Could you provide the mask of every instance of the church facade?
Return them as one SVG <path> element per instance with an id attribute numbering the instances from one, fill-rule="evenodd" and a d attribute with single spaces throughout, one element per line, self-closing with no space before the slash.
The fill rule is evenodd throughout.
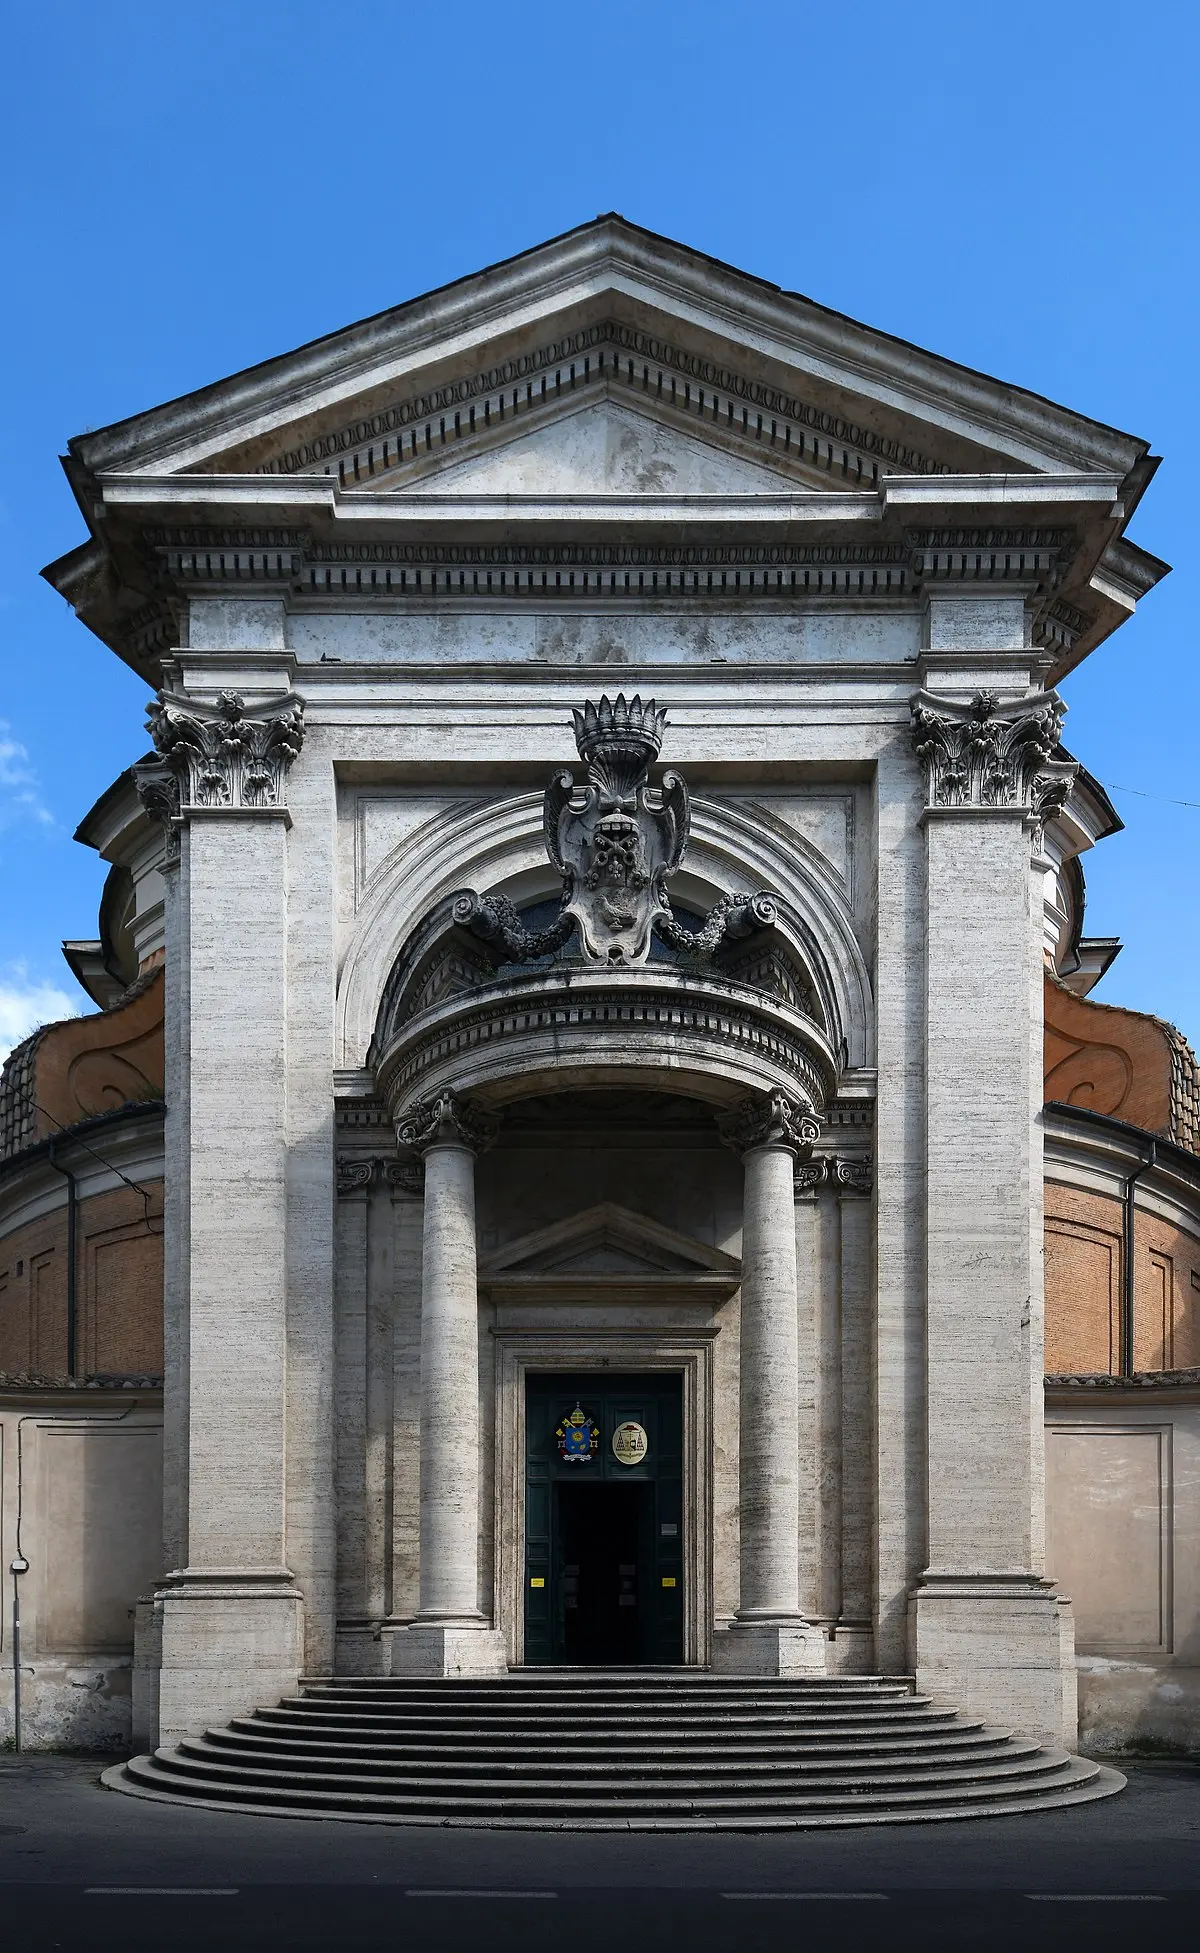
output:
<path id="1" fill-rule="evenodd" d="M 67 946 L 103 1015 L 42 1034 L 6 1070 L 8 1247 L 63 1212 L 74 1132 L 123 1254 L 162 1253 L 162 1343 L 111 1327 L 133 1306 L 124 1274 L 102 1308 L 99 1250 L 70 1314 L 70 1365 L 41 1349 L 33 1290 L 12 1288 L 7 1410 L 122 1426 L 111 1501 L 154 1501 L 132 1434 L 162 1432 L 161 1531 L 141 1520 L 130 1724 L 135 1749 L 175 1744 L 318 1676 L 479 1679 L 539 1668 L 655 1668 L 767 1680 L 902 1675 L 966 1713 L 1072 1752 L 1080 1740 L 1076 1622 L 1063 1570 L 1080 1537 L 1107 1551 L 1094 1483 L 1139 1471 L 1194 1446 L 1200 1234 L 1195 1062 L 1177 1033 L 1086 999 L 1114 948 L 1084 936 L 1081 854 L 1119 825 L 1104 792 L 1064 747 L 1061 682 L 1164 572 L 1123 533 L 1155 466 L 1143 442 L 876 332 L 611 217 L 330 338 L 72 444 L 67 467 L 93 537 L 47 573 L 85 621 L 153 690 L 149 751 L 80 830 L 118 875 L 100 943 Z M 1116 1614 L 1159 1613 L 1149 1682 L 1095 1697 L 1089 1725 L 1117 1740 L 1197 1696 L 1165 1675 L 1187 1642 L 1165 1618 L 1161 1499 L 1157 1588 Z M 1171 1240 L 1140 1293 L 1126 1219 L 1136 1180 Z M 1047 1225 L 1051 1254 L 1051 1556 L 1047 1559 Z"/>

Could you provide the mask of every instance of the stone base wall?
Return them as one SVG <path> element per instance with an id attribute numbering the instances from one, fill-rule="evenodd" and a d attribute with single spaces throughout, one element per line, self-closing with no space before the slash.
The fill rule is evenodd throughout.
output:
<path id="1" fill-rule="evenodd" d="M 1102 1377 L 1050 1380 L 1047 1387 L 1047 1562 L 1053 1580 L 1072 1600 L 1076 1626 L 1081 1751 L 1091 1753 L 1200 1751 L 1200 1371 L 1189 1377 L 1150 1374 L 1126 1380 Z"/>
<path id="2" fill-rule="evenodd" d="M 78 1664 L 55 1660 L 23 1662 L 22 1697 L 22 1746 L 23 1750 L 126 1754 L 131 1747 L 132 1669 L 129 1656 L 100 1667 L 83 1659 Z M 0 1749 L 12 1747 L 14 1727 L 14 1680 L 11 1665 L 0 1676 Z"/>
<path id="3" fill-rule="evenodd" d="M 161 1560 L 161 1392 L 77 1389 L 0 1393 L 0 1562 L 4 1569 L 0 1615 L 0 1747 L 11 1746 L 14 1736 L 13 1584 L 9 1567 L 18 1554 L 17 1517 L 20 1504 L 20 1554 L 28 1569 L 15 1577 L 20 1590 L 22 1747 L 90 1751 L 122 1751 L 130 1744 L 133 1687 L 134 1615 L 139 1594 L 158 1576 Z"/>
<path id="4" fill-rule="evenodd" d="M 1095 1656 L 1078 1657 L 1079 1747 L 1086 1755 L 1200 1755 L 1200 1666 L 1173 1662 L 1157 1664 Z"/>

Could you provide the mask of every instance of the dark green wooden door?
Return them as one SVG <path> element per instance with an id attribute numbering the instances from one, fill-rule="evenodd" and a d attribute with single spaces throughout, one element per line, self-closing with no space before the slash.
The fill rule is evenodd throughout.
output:
<path id="1" fill-rule="evenodd" d="M 525 1661 L 530 1664 L 566 1663 L 571 1665 L 676 1664 L 683 1659 L 683 1537 L 682 1378 L 677 1374 L 628 1375 L 590 1372 L 526 1378 L 526 1480 Z"/>

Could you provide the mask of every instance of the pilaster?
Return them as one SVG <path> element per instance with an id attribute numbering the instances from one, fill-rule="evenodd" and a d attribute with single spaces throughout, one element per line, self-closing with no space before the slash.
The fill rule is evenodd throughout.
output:
<path id="1" fill-rule="evenodd" d="M 1048 807 L 1068 791 L 1075 769 L 1056 756 L 1062 709 L 1054 694 L 1035 694 L 1002 706 L 994 694 L 978 693 L 966 703 L 921 695 L 913 703 L 913 738 L 926 778 L 926 1122 L 928 1562 L 913 1599 L 918 1685 L 976 1712 L 1057 1743 L 1073 1739 L 1058 1600 L 1041 1564 L 1042 1440 L 1029 1411 L 1042 1371 L 1037 1182 L 1042 1169 L 1035 1080 L 1040 1071 L 1041 889 L 1031 861 L 1031 839 Z"/>
<path id="2" fill-rule="evenodd" d="M 157 1741 L 166 1744 L 294 1686 L 303 1661 L 303 1602 L 286 1558 L 287 1246 L 287 816 L 283 783 L 303 739 L 302 708 L 291 695 L 246 708 L 238 696 L 224 693 L 213 706 L 165 693 L 150 714 L 150 730 L 178 791 L 179 879 L 173 928 L 187 980 L 176 992 L 178 1046 L 170 1062 L 187 1071 L 179 1140 L 187 1164 L 168 1226 L 167 1256 L 175 1318 L 168 1333 L 173 1352 L 167 1392 L 176 1453 L 186 1444 L 186 1494 L 177 1468 L 172 1526 L 186 1558 L 164 1576 L 144 1637 L 158 1663 Z M 162 814 L 163 772 L 146 782 L 151 811 Z"/>

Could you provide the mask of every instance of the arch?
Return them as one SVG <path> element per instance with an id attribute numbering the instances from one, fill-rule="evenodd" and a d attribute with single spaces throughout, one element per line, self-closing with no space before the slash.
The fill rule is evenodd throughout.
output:
<path id="1" fill-rule="evenodd" d="M 404 838 L 371 878 L 341 961 L 336 1002 L 337 1041 L 342 1066 L 356 1069 L 365 1063 L 387 979 L 412 930 L 438 901 L 466 886 L 507 893 L 520 901 L 558 892 L 558 879 L 544 852 L 541 790 L 502 797 L 491 803 L 457 803 Z M 833 1046 L 852 1070 L 872 1065 L 875 1052 L 871 984 L 847 902 L 825 860 L 803 837 L 726 802 L 698 797 L 692 804 L 692 836 L 684 863 L 672 886 L 681 902 L 701 909 L 733 891 L 770 887 L 784 902 L 782 926 L 812 971 Z"/>

